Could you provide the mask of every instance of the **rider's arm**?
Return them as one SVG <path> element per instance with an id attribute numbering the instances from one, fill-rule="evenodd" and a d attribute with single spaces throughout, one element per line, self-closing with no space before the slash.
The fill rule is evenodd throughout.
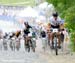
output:
<path id="1" fill-rule="evenodd" d="M 64 30 L 64 24 L 61 24 L 60 27 L 61 30 Z"/>
<path id="2" fill-rule="evenodd" d="M 60 29 L 64 29 L 64 20 L 61 20 L 60 25 Z"/>
<path id="3" fill-rule="evenodd" d="M 29 24 L 28 27 L 28 28 L 32 28 Z"/>
<path id="4" fill-rule="evenodd" d="M 51 25 L 52 25 L 56 24 L 52 21 L 54 21 L 53 15 L 52 18 L 51 16 L 49 20 Z"/>

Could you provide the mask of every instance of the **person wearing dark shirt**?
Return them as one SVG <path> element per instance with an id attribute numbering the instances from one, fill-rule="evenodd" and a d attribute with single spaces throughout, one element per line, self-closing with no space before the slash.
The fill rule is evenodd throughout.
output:
<path id="1" fill-rule="evenodd" d="M 25 35 L 28 35 L 30 33 L 29 29 L 32 28 L 28 23 L 28 22 L 26 23 L 25 21 L 24 23 L 25 27 L 24 32 Z"/>
<path id="2" fill-rule="evenodd" d="M 42 43 L 42 47 L 45 53 L 47 46 L 47 40 L 46 31 L 42 29 L 41 34 L 40 32 Z"/>
<path id="3" fill-rule="evenodd" d="M 45 31 L 41 31 L 41 37 L 44 38 L 46 37 L 46 32 Z"/>

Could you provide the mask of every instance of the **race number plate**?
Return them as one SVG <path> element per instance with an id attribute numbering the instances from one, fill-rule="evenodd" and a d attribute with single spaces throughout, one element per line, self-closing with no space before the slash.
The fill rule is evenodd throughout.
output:
<path id="1" fill-rule="evenodd" d="M 58 29 L 53 29 L 53 32 L 58 32 Z"/>

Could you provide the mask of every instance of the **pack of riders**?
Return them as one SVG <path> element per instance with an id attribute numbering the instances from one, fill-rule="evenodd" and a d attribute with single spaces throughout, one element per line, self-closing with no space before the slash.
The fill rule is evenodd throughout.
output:
<path id="1" fill-rule="evenodd" d="M 61 22 L 62 20 L 59 16 L 57 12 L 54 12 L 50 18 L 49 21 L 47 28 L 46 30 L 43 26 L 41 29 L 40 36 L 42 40 L 43 46 L 44 44 L 43 48 L 46 46 L 47 42 L 46 42 L 48 39 L 48 44 L 52 43 L 50 44 L 52 44 L 51 47 L 53 48 L 54 43 L 53 42 L 54 36 L 54 32 L 53 34 L 51 29 L 55 28 L 59 29 L 59 31 L 57 34 L 58 42 L 58 48 L 61 48 L 61 40 L 60 35 L 62 34 L 64 38 L 64 36 L 62 32 L 61 34 L 60 31 L 63 31 L 64 29 L 64 23 Z M 30 45 L 26 42 L 29 41 L 30 41 L 31 45 L 32 43 L 31 39 L 36 37 L 36 33 L 37 32 L 33 31 L 33 27 L 29 25 L 29 23 L 28 22 L 24 22 L 25 27 L 23 31 L 24 35 L 23 36 L 25 40 L 25 45 L 28 46 Z M 10 39 L 15 36 L 16 36 L 16 38 L 20 37 L 18 36 L 21 35 L 21 31 L 16 32 L 18 33 L 14 33 L 8 38 Z M 30 33 L 32 34 L 30 35 L 32 36 L 28 37 Z M 5 37 L 4 36 L 4 38 L 5 38 Z"/>

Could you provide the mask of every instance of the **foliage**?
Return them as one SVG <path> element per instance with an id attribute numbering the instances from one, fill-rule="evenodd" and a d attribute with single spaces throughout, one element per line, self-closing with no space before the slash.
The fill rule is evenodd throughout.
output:
<path id="1" fill-rule="evenodd" d="M 68 23 L 67 28 L 72 29 L 72 33 L 73 32 L 75 31 L 75 6 L 73 7 L 71 7 L 67 9 L 65 16 L 66 22 Z"/>
<path id="2" fill-rule="evenodd" d="M 75 33 L 72 33 L 71 36 L 71 44 L 70 45 L 71 51 L 75 51 Z"/>

